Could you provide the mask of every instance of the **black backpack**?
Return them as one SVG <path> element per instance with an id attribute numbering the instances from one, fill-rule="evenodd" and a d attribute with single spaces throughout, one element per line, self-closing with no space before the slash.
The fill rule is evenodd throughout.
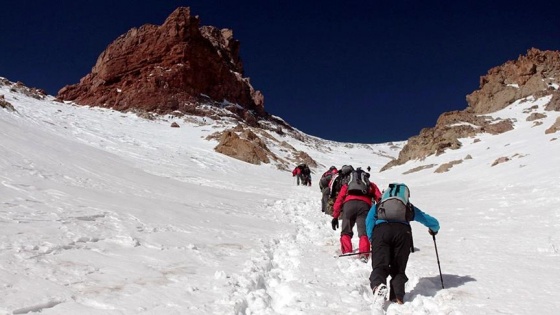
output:
<path id="1" fill-rule="evenodd" d="M 309 168 L 306 164 L 303 164 L 302 168 L 301 169 L 303 175 L 310 175 L 311 172 Z"/>
<path id="2" fill-rule="evenodd" d="M 330 188 L 330 198 L 336 198 L 341 189 L 343 185 L 348 183 L 349 177 L 349 176 L 354 169 L 353 166 L 349 165 L 343 165 L 340 169 L 337 174 L 334 175 L 330 183 L 329 182 Z"/>
<path id="3" fill-rule="evenodd" d="M 343 177 L 341 173 L 337 173 L 339 174 L 335 174 L 329 184 L 330 184 L 329 189 L 330 187 L 330 193 L 329 198 L 335 199 L 337 196 L 342 186 L 341 182 Z"/>
<path id="4" fill-rule="evenodd" d="M 351 172 L 349 177 L 348 184 L 348 195 L 368 195 L 370 191 L 370 186 L 369 175 L 370 174 L 359 168 Z"/>

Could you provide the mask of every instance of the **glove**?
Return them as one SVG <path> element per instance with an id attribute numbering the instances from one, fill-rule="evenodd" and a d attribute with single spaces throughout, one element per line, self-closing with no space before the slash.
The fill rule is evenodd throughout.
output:
<path id="1" fill-rule="evenodd" d="M 338 218 L 333 218 L 331 222 L 332 226 L 332 229 L 335 230 L 339 227 Z"/>
<path id="2" fill-rule="evenodd" d="M 438 233 L 438 231 L 434 231 L 430 229 L 429 230 L 429 234 L 433 236 L 437 235 Z"/>

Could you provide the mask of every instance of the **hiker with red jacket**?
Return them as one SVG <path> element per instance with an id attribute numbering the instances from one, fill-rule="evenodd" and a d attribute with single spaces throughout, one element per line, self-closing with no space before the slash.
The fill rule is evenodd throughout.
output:
<path id="1" fill-rule="evenodd" d="M 301 181 L 303 184 L 302 175 L 302 169 L 300 165 L 297 165 L 292 172 L 293 177 L 297 177 L 297 185 L 299 186 Z"/>
<path id="2" fill-rule="evenodd" d="M 349 181 L 341 187 L 341 189 L 334 204 L 333 218 L 331 223 L 334 231 L 338 228 L 338 219 L 342 211 L 342 219 L 341 236 L 340 241 L 342 254 L 351 253 L 352 249 L 353 226 L 357 225 L 359 240 L 359 252 L 367 253 L 359 256 L 366 263 L 369 256 L 370 244 L 367 234 L 365 221 L 369 211 L 374 201 L 377 202 L 381 199 L 381 192 L 375 183 L 369 181 L 369 174 L 359 168 L 351 173 Z"/>

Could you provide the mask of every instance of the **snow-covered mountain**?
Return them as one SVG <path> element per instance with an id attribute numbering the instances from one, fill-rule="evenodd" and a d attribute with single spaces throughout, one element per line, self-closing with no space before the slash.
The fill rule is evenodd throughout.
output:
<path id="1" fill-rule="evenodd" d="M 320 212 L 320 193 L 316 184 L 319 175 L 331 165 L 371 166 L 373 180 L 382 188 L 392 181 L 406 182 L 411 187 L 411 200 L 420 208 L 439 219 L 442 229 L 436 238 L 445 289 L 441 287 L 433 240 L 424 227 L 413 222 L 415 253 L 410 255 L 405 305 L 388 305 L 387 314 L 555 314 L 560 304 L 557 299 L 560 268 L 560 167 L 555 161 L 560 152 L 558 132 L 544 133 L 554 124 L 560 113 L 543 110 L 550 98 L 528 96 L 491 115 L 498 119 L 512 118 L 514 129 L 498 135 L 480 134 L 475 137 L 461 139 L 461 148 L 399 165 L 378 174 L 380 168 L 399 154 L 404 142 L 363 145 L 339 143 L 301 134 L 305 142 L 289 133 L 276 137 L 318 161 L 311 187 L 297 186 L 289 171 L 279 169 L 275 164 L 252 165 L 215 152 L 216 140 L 207 140 L 208 135 L 233 127 L 196 117 L 143 119 L 133 114 L 56 102 L 52 96 L 33 98 L 8 84 L 0 86 L 0 93 L 15 110 L 0 107 L 0 314 L 272 314 L 371 314 L 372 296 L 368 281 L 371 266 L 352 258 L 338 258 L 340 231 L 330 229 L 330 218 Z M 269 142 L 272 152 L 288 159 L 290 152 Z M 542 113 L 536 121 L 525 119 L 534 112 Z M 181 128 L 169 128 L 176 121 Z"/>

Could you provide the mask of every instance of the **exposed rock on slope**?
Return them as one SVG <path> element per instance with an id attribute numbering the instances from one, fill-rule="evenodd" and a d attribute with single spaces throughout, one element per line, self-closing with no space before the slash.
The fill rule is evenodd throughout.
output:
<path id="1" fill-rule="evenodd" d="M 60 90 L 57 97 L 63 100 L 73 101 L 79 104 L 106 107 L 118 110 L 140 110 L 162 114 L 178 111 L 185 113 L 200 113 L 199 104 L 215 104 L 227 108 L 242 120 L 255 122 L 254 116 L 261 117 L 268 116 L 264 110 L 264 96 L 254 89 L 247 78 L 243 77 L 243 66 L 239 54 L 239 42 L 233 38 L 233 32 L 228 29 L 220 29 L 210 26 L 199 27 L 199 17 L 191 15 L 189 8 L 181 7 L 173 12 L 161 26 L 147 24 L 129 31 L 112 42 L 101 54 L 91 72 L 81 79 L 77 84 L 66 86 Z"/>
<path id="2" fill-rule="evenodd" d="M 560 82 L 560 51 L 542 51 L 533 48 L 529 50 L 525 56 L 520 56 L 516 61 L 509 61 L 502 65 L 491 69 L 487 75 L 480 77 L 480 89 L 466 96 L 468 107 L 464 110 L 443 113 L 438 119 L 435 127 L 422 129 L 419 135 L 410 138 L 397 159 L 390 162 L 381 169 L 382 171 L 397 165 L 403 164 L 410 160 L 421 159 L 433 154 L 438 155 L 442 153 L 447 149 L 456 149 L 462 146 L 458 138 L 472 137 L 479 133 L 499 134 L 513 129 L 513 122 L 509 120 L 496 120 L 484 115 L 503 109 L 515 101 L 531 95 L 537 97 L 552 95 L 552 98 L 545 110 L 554 111 L 560 111 L 560 93 L 558 89 Z"/>
<path id="3" fill-rule="evenodd" d="M 4 95 L 0 94 L 0 108 L 3 108 L 9 111 L 15 111 L 15 110 L 13 106 L 10 102 L 6 101 Z"/>
<path id="4" fill-rule="evenodd" d="M 546 134 L 555 133 L 555 132 L 560 131 L 560 118 L 557 118 L 554 124 L 545 131 Z"/>
<path id="5" fill-rule="evenodd" d="M 46 98 L 46 92 L 42 89 L 30 87 L 28 87 L 23 83 L 19 81 L 14 83 L 5 78 L 1 77 L 0 78 L 0 85 L 8 86 L 10 87 L 10 91 L 22 94 L 31 97 L 35 99 L 41 100 Z"/>
<path id="6" fill-rule="evenodd" d="M 258 128 L 245 127 L 240 124 L 234 128 L 230 128 L 223 131 L 215 133 L 209 136 L 208 139 L 214 139 L 219 141 L 218 145 L 214 148 L 215 151 L 249 163 L 258 165 L 263 163 L 267 164 L 273 161 L 279 169 L 289 170 L 294 164 L 305 163 L 314 168 L 318 166 L 317 162 L 310 157 L 307 153 L 297 150 L 285 142 L 277 139 L 265 130 Z M 268 147 L 267 142 L 270 146 L 283 148 L 284 152 L 289 152 L 288 158 L 282 158 L 272 152 Z"/>

